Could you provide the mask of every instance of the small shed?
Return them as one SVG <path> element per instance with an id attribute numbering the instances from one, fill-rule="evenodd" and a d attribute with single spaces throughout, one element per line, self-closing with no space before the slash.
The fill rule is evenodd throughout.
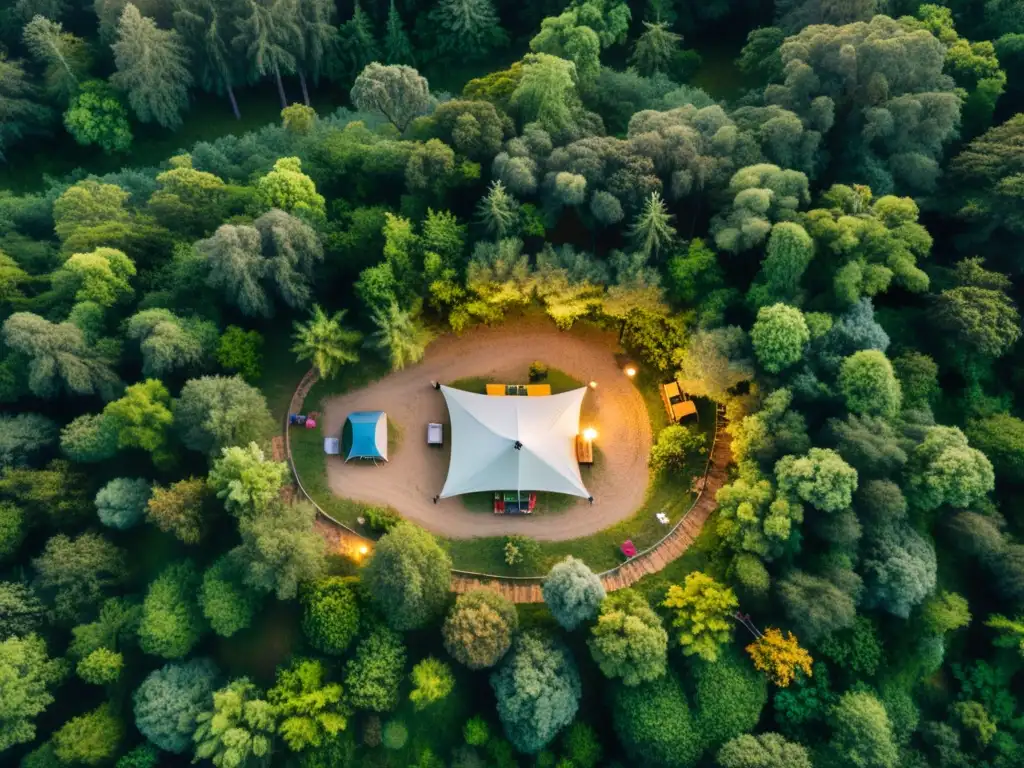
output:
<path id="1" fill-rule="evenodd" d="M 347 423 L 351 431 L 351 445 L 346 456 L 345 461 L 357 458 L 388 461 L 387 450 L 388 439 L 386 414 L 382 411 L 373 412 L 354 412 L 348 416 Z"/>

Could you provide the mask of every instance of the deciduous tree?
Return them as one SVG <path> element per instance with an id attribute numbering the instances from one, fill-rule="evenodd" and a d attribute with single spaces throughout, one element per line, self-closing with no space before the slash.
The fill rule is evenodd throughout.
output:
<path id="1" fill-rule="evenodd" d="M 128 575 L 123 551 L 103 537 L 94 533 L 84 533 L 73 539 L 61 534 L 48 540 L 40 556 L 32 562 L 37 574 L 37 586 L 46 594 L 52 595 L 52 613 L 58 621 L 71 621 L 83 615 L 98 604 L 106 591 L 123 583 Z"/>
<path id="2" fill-rule="evenodd" d="M 546 746 L 575 716 L 581 694 L 579 675 L 574 661 L 568 649 L 552 637 L 537 631 L 530 631 L 517 636 L 511 652 L 490 679 L 497 699 L 498 714 L 509 740 L 521 752 L 534 753 Z"/>
<path id="3" fill-rule="evenodd" d="M 899 756 L 890 721 L 883 704 L 869 692 L 848 692 L 841 697 L 832 714 L 833 734 L 829 749 L 833 757 L 855 768 L 893 768 L 899 764 Z"/>
<path id="4" fill-rule="evenodd" d="M 588 645 L 595 660 L 605 676 L 611 678 L 621 678 L 624 685 L 632 686 L 655 679 L 665 673 L 668 639 L 660 618 L 651 608 L 646 599 L 638 593 L 628 588 L 617 591 L 603 600 L 596 624 L 592 628 Z"/>
<path id="5" fill-rule="evenodd" d="M 685 656 L 696 655 L 708 662 L 715 662 L 718 658 L 721 646 L 728 642 L 732 635 L 732 625 L 733 612 L 738 608 L 738 602 L 732 590 L 720 584 L 709 576 L 698 570 L 687 575 L 683 586 L 671 585 L 662 606 L 672 611 L 672 626 L 679 631 L 678 640 Z"/>
<path id="6" fill-rule="evenodd" d="M 207 496 L 207 487 L 203 479 L 191 477 L 176 482 L 166 488 L 157 485 L 152 488 L 152 495 L 147 504 L 147 520 L 163 531 L 172 534 L 186 544 L 197 544 L 202 537 L 205 528 L 204 507 Z"/>
<path id="7" fill-rule="evenodd" d="M 286 667 L 278 670 L 275 686 L 266 693 L 274 714 L 280 718 L 278 732 L 292 752 L 300 752 L 311 746 L 320 746 L 325 738 L 333 737 L 346 728 L 348 711 L 342 699 L 343 690 L 340 683 L 326 681 L 327 672 L 320 660 L 296 658 Z"/>
<path id="8" fill-rule="evenodd" d="M 207 628 L 205 620 L 197 600 L 200 578 L 194 564 L 190 559 L 167 566 L 150 585 L 143 604 L 142 616 L 139 628 L 139 645 L 144 652 L 170 659 L 182 658 L 190 652 Z"/>
<path id="9" fill-rule="evenodd" d="M 802 313 L 796 308 L 781 303 L 760 309 L 750 334 L 751 342 L 760 364 L 770 373 L 777 373 L 799 362 L 803 357 L 805 347 L 810 339 L 810 333 Z"/>
<path id="10" fill-rule="evenodd" d="M 95 502 L 100 521 L 105 525 L 122 530 L 132 527 L 141 521 L 146 513 L 148 502 L 152 494 L 149 482 L 141 478 L 129 478 L 119 477 L 107 483 L 96 495 Z"/>
<path id="11" fill-rule="evenodd" d="M 959 508 L 966 508 L 985 497 L 994 487 L 994 472 L 991 463 L 981 451 L 970 447 L 966 436 L 956 427 L 933 426 L 928 429 L 923 440 L 912 452 L 907 467 L 906 488 L 910 504 L 925 512 L 930 512 L 945 504 Z"/>
<path id="12" fill-rule="evenodd" d="M 377 626 L 372 629 L 369 634 L 358 642 L 353 657 L 347 662 L 345 680 L 348 692 L 348 700 L 355 708 L 380 712 L 394 710 L 399 704 L 399 689 L 404 676 L 407 653 L 400 635 L 384 626 Z"/>
<path id="13" fill-rule="evenodd" d="M 724 744 L 716 756 L 717 766 L 721 768 L 813 768 L 807 748 L 798 743 L 788 741 L 780 734 L 771 732 L 755 735 L 746 734 L 734 738 Z"/>
<path id="14" fill-rule="evenodd" d="M 756 668 L 766 673 L 769 680 L 781 688 L 787 688 L 795 678 L 798 671 L 809 678 L 812 673 L 812 659 L 807 651 L 800 647 L 795 636 L 790 631 L 784 636 L 780 629 L 769 628 L 753 643 L 745 648 L 752 659 Z"/>
<path id="15" fill-rule="evenodd" d="M 380 539 L 368 566 L 364 570 L 363 579 L 370 594 L 392 628 L 403 631 L 422 627 L 440 612 L 446 600 L 451 578 L 451 559 L 430 533 L 409 523 L 401 523 Z"/>
<path id="16" fill-rule="evenodd" d="M 237 516 L 263 512 L 279 497 L 281 489 L 288 477 L 289 472 L 286 463 L 269 460 L 255 442 L 250 442 L 246 447 L 234 446 L 222 449 L 221 456 L 214 463 L 207 480 L 217 497 L 223 500 L 226 509 Z"/>
<path id="17" fill-rule="evenodd" d="M 282 600 L 295 598 L 300 582 L 314 580 L 324 575 L 326 567 L 325 542 L 315 528 L 316 510 L 311 504 L 299 502 L 288 506 L 278 503 L 272 504 L 264 511 L 242 517 L 239 524 L 242 544 L 231 552 L 242 570 L 244 583 L 258 592 L 273 593 Z"/>
<path id="18" fill-rule="evenodd" d="M 172 662 L 148 675 L 133 695 L 133 706 L 136 726 L 146 738 L 161 749 L 176 754 L 182 754 L 191 746 L 199 715 L 212 707 L 212 696 L 217 687 L 218 671 L 213 662 L 205 658 L 199 658 L 186 662 Z"/>
<path id="19" fill-rule="evenodd" d="M 350 94 L 353 104 L 360 110 L 380 113 L 403 134 L 413 119 L 427 111 L 430 104 L 430 94 L 428 82 L 414 68 L 403 65 L 383 65 L 375 62 L 366 66 L 356 79 Z"/>
<path id="20" fill-rule="evenodd" d="M 65 127 L 78 144 L 85 146 L 95 145 L 108 154 L 127 151 L 132 143 L 133 137 L 127 111 L 115 90 L 103 81 L 90 80 L 82 83 L 79 90 L 71 99 L 63 118 Z"/>
<path id="21" fill-rule="evenodd" d="M 204 615 L 214 632 L 223 637 L 229 637 L 250 625 L 259 606 L 259 596 L 243 583 L 243 573 L 239 563 L 229 554 L 218 558 L 204 573 L 198 596 L 198 601 Z"/>
<path id="22" fill-rule="evenodd" d="M 321 652 L 336 655 L 344 653 L 356 636 L 360 625 L 360 609 L 355 591 L 357 583 L 351 578 L 332 576 L 313 582 L 301 595 L 303 607 L 302 629 L 311 644 Z"/>
<path id="23" fill-rule="evenodd" d="M 11 636 L 0 642 L 0 679 L 4 680 L 4 694 L 0 699 L 0 753 L 18 744 L 30 742 L 36 737 L 35 718 L 47 709 L 54 699 L 49 690 L 64 676 L 65 670 L 59 659 L 52 659 L 48 656 L 45 642 L 34 633 L 23 637 Z"/>
<path id="24" fill-rule="evenodd" d="M 111 760 L 118 753 L 125 735 L 125 726 L 112 705 L 107 703 L 85 714 L 73 718 L 67 722 L 53 734 L 52 742 L 54 753 L 61 762 L 67 764 L 101 765 Z"/>
<path id="25" fill-rule="evenodd" d="M 2 327 L 4 341 L 9 348 L 25 356 L 29 389 L 35 396 L 50 398 L 57 396 L 61 391 L 79 395 L 99 394 L 110 400 L 121 383 L 103 351 L 89 345 L 80 329 L 67 322 L 55 324 L 29 312 L 17 312 L 7 318 Z"/>
<path id="26" fill-rule="evenodd" d="M 794 494 L 804 501 L 825 512 L 838 512 L 851 506 L 853 493 L 857 488 L 858 478 L 856 470 L 851 467 L 832 449 L 811 448 L 804 457 L 785 456 L 777 463 L 775 472 L 780 491 Z"/>
<path id="27" fill-rule="evenodd" d="M 513 604 L 505 597 L 491 590 L 478 589 L 460 595 L 446 618 L 442 631 L 446 650 L 457 661 L 475 670 L 494 666 L 508 651 L 514 634 L 518 628 L 518 615 Z"/>
<path id="28" fill-rule="evenodd" d="M 583 561 L 568 556 L 553 567 L 545 579 L 542 588 L 545 602 L 555 619 L 565 629 L 572 631 L 585 622 L 595 618 L 606 595 L 604 587 L 600 580 Z"/>
<path id="29" fill-rule="evenodd" d="M 238 377 L 221 377 L 215 376 L 189 380 L 182 389 L 180 396 L 174 403 L 174 425 L 185 447 L 214 456 L 219 455 L 222 448 L 262 441 L 273 429 L 273 422 L 262 394 Z"/>
<path id="30" fill-rule="evenodd" d="M 434 703 L 442 700 L 448 696 L 454 688 L 455 681 L 449 665 L 444 662 L 432 657 L 427 657 L 413 667 L 410 677 L 413 687 L 409 697 L 416 710 L 422 710 Z"/>
<path id="31" fill-rule="evenodd" d="M 260 691 L 246 676 L 231 681 L 228 685 L 214 692 L 212 698 L 212 708 L 201 712 L 196 717 L 196 727 L 193 737 L 195 744 L 195 760 L 209 760 L 218 768 L 230 768 L 269 758 L 272 750 L 274 735 L 277 729 L 277 714 L 271 704 L 261 698 Z"/>

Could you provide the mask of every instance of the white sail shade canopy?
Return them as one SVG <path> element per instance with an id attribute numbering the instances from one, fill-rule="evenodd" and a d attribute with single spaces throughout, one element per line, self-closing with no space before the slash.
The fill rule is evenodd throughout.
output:
<path id="1" fill-rule="evenodd" d="M 580 411 L 586 387 L 551 396 L 489 396 L 441 386 L 451 418 L 452 449 L 446 482 L 440 494 L 442 498 L 480 491 L 548 491 L 583 497 L 590 496 L 581 478 L 575 447 L 580 421 Z"/>

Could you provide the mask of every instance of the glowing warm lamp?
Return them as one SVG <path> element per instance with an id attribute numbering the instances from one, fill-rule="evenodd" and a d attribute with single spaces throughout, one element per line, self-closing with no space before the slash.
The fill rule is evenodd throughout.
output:
<path id="1" fill-rule="evenodd" d="M 365 555 L 367 554 L 369 550 L 367 546 L 365 545 L 361 545 L 358 549 L 359 554 L 361 555 Z"/>
<path id="2" fill-rule="evenodd" d="M 595 440 L 598 435 L 597 430 L 591 427 L 587 427 L 583 432 L 583 436 L 586 441 L 591 442 Z"/>
<path id="3" fill-rule="evenodd" d="M 589 383 L 589 387 L 592 389 L 596 389 L 597 387 L 597 382 L 593 380 L 592 379 Z"/>
<path id="4" fill-rule="evenodd" d="M 634 366 L 630 365 L 625 368 L 624 372 L 627 376 L 631 378 L 635 376 L 637 372 L 637 370 Z"/>

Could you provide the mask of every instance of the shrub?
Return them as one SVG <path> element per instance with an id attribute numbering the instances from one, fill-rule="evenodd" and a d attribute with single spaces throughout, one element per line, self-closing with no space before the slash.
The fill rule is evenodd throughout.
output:
<path id="1" fill-rule="evenodd" d="M 464 738 L 466 743 L 471 746 L 484 746 L 490 738 L 490 729 L 485 719 L 481 716 L 477 715 L 467 721 L 463 729 Z"/>
<path id="2" fill-rule="evenodd" d="M 367 527 L 373 532 L 380 534 L 385 534 L 389 532 L 400 523 L 402 522 L 402 518 L 398 513 L 391 509 L 382 507 L 371 507 L 365 510 L 364 515 Z"/>
<path id="3" fill-rule="evenodd" d="M 649 462 L 652 469 L 656 472 L 683 471 L 686 467 L 687 459 L 694 454 L 706 454 L 706 435 L 683 425 L 673 425 L 665 428 L 659 432 L 657 440 L 651 451 Z"/>
<path id="4" fill-rule="evenodd" d="M 549 367 L 545 363 L 538 361 L 530 363 L 529 370 L 529 381 L 534 382 L 541 381 L 547 378 L 549 371 Z"/>
<path id="5" fill-rule="evenodd" d="M 518 535 L 508 535 L 506 539 L 504 550 L 506 564 L 513 567 L 517 567 L 521 570 L 529 570 L 536 562 L 539 556 L 540 548 L 536 541 L 528 536 Z"/>
<path id="6" fill-rule="evenodd" d="M 391 750 L 399 750 L 403 748 L 408 740 L 408 729 L 402 721 L 398 720 L 393 720 L 385 724 L 383 728 L 381 741 L 384 747 Z"/>
<path id="7" fill-rule="evenodd" d="M 359 627 L 360 613 L 355 591 L 356 578 L 329 577 L 315 582 L 304 592 L 302 599 L 303 607 L 302 629 L 310 642 L 317 650 L 325 653 L 339 655 L 345 651 L 355 637 Z"/>

